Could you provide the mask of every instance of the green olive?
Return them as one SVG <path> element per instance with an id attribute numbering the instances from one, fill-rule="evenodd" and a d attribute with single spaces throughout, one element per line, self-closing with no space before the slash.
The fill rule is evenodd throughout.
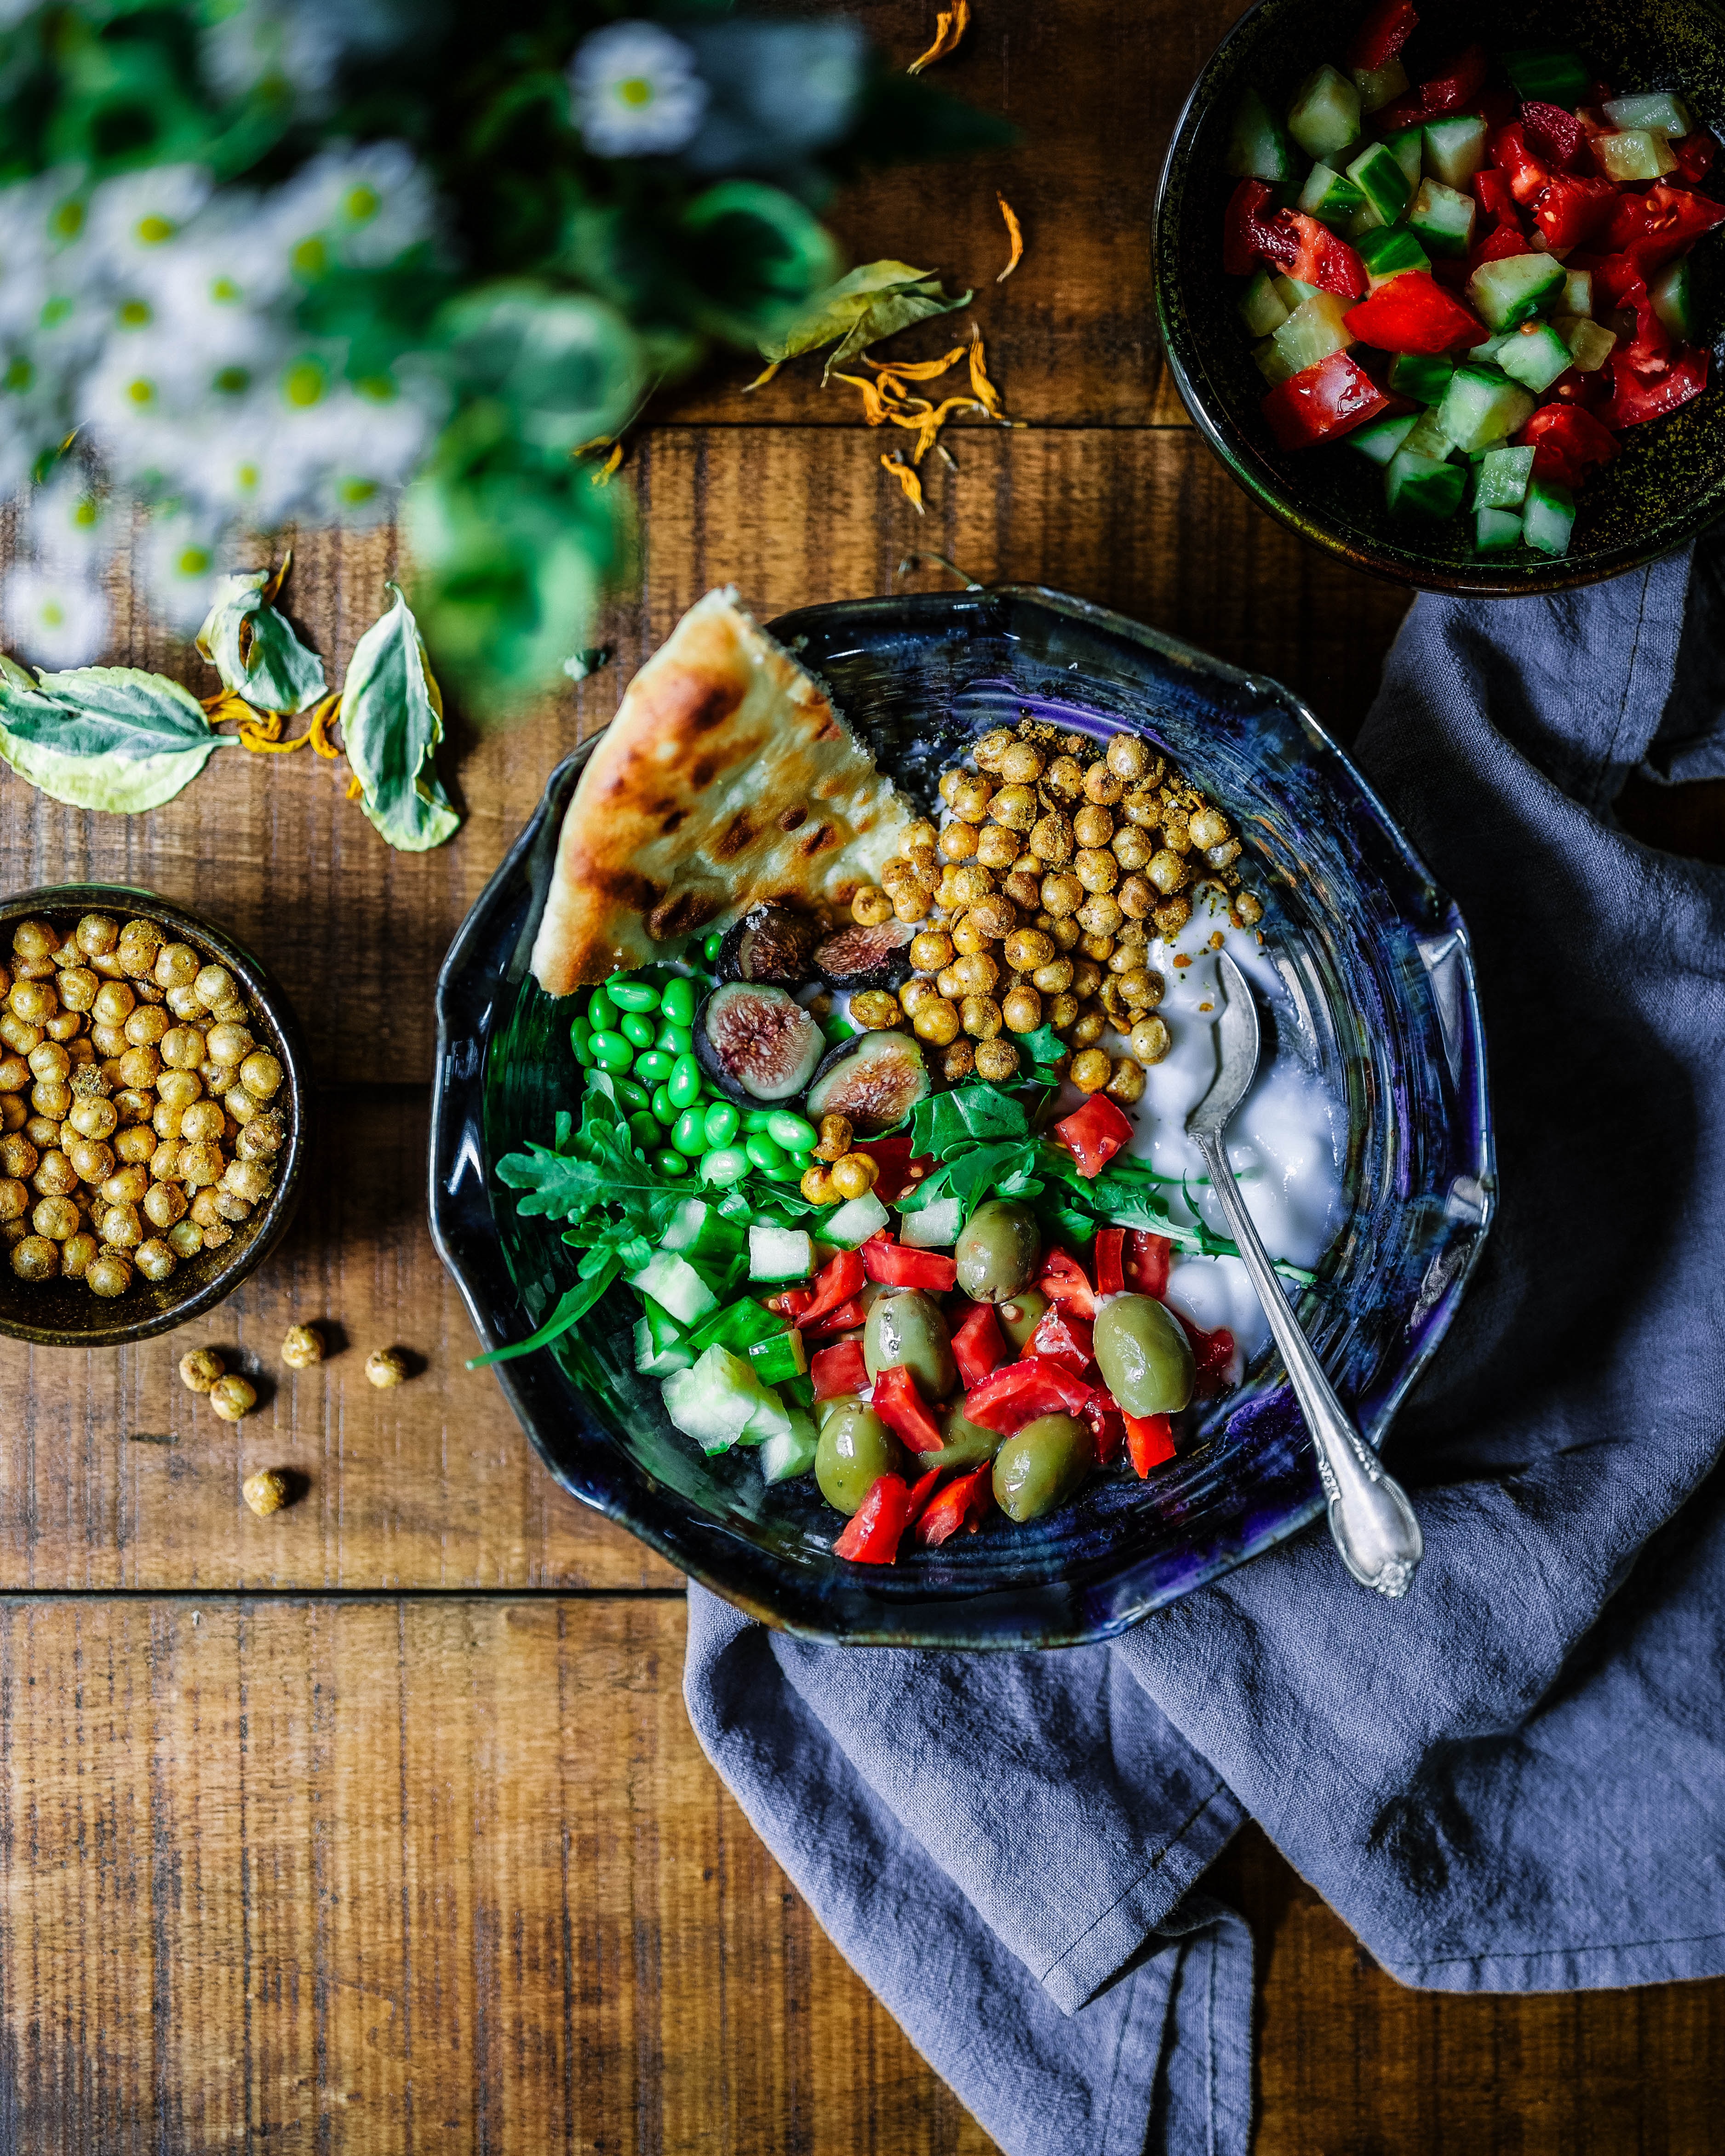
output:
<path id="1" fill-rule="evenodd" d="M 815 1466 L 817 1483 L 828 1502 L 844 1514 L 853 1515 L 859 1510 L 876 1480 L 883 1474 L 904 1472 L 906 1464 L 903 1446 L 873 1410 L 855 1399 L 843 1403 L 839 1411 L 828 1417 L 819 1435 Z"/>
<path id="2" fill-rule="evenodd" d="M 929 1296 L 917 1290 L 906 1290 L 881 1296 L 869 1309 L 864 1332 L 865 1368 L 871 1381 L 884 1369 L 901 1364 L 908 1368 L 926 1399 L 943 1400 L 957 1388 L 958 1379 L 946 1324 L 937 1303 Z"/>
<path id="3" fill-rule="evenodd" d="M 918 1463 L 922 1471 L 973 1468 L 993 1459 L 1003 1443 L 1000 1434 L 969 1421 L 963 1413 L 962 1405 L 955 1404 L 941 1420 L 944 1441 L 942 1450 L 925 1455 Z"/>
<path id="4" fill-rule="evenodd" d="M 1011 1298 L 995 1306 L 995 1316 L 1009 1344 L 1015 1351 L 1023 1352 L 1050 1306 L 1047 1297 L 1034 1288 L 1024 1288 Z"/>
<path id="5" fill-rule="evenodd" d="M 973 1301 L 999 1303 L 1017 1295 L 1034 1278 L 1040 1251 L 1040 1236 L 1034 1217 L 1026 1206 L 995 1199 L 979 1207 L 960 1234 L 955 1249 L 957 1286 Z"/>
<path id="6" fill-rule="evenodd" d="M 1160 1302 L 1145 1295 L 1123 1294 L 1111 1298 L 1103 1307 L 1093 1327 L 1093 1353 L 1108 1389 L 1124 1413 L 1137 1417 L 1176 1412 L 1188 1405 L 1194 1386 L 1194 1357 L 1184 1330 Z"/>
<path id="7" fill-rule="evenodd" d="M 1094 1465 L 1094 1448 L 1088 1426 L 1070 1415 L 1054 1413 L 1026 1424 L 1002 1444 L 993 1462 L 993 1486 L 998 1505 L 1012 1520 L 1022 1522 L 1038 1517 L 1065 1501 L 1081 1486 Z"/>

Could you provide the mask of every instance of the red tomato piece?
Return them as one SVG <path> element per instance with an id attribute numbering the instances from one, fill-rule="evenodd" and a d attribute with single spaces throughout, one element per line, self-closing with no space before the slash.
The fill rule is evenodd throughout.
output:
<path id="1" fill-rule="evenodd" d="M 840 1335 L 857 1330 L 866 1323 L 867 1308 L 860 1297 L 854 1297 L 831 1312 L 814 1317 L 807 1322 L 798 1321 L 798 1329 L 803 1331 L 810 1340 L 831 1340 Z"/>
<path id="2" fill-rule="evenodd" d="M 1240 180 L 1230 199 L 1224 219 L 1223 268 L 1230 275 L 1250 275 L 1261 260 L 1271 260 L 1284 267 L 1291 264 L 1298 251 L 1298 240 L 1293 231 L 1283 228 L 1276 216 L 1266 214 L 1274 198 L 1271 188 L 1261 180 L 1249 178 Z"/>
<path id="3" fill-rule="evenodd" d="M 1403 275 L 1382 284 L 1373 295 L 1348 311 L 1348 331 L 1359 341 L 1389 352 L 1432 355 L 1465 342 L 1471 346 L 1484 341 L 1488 333 L 1475 315 L 1430 277 Z"/>
<path id="4" fill-rule="evenodd" d="M 973 1533 L 993 1507 L 992 1463 L 985 1463 L 971 1472 L 956 1478 L 930 1502 L 916 1524 L 916 1540 L 930 1549 L 942 1546 L 963 1527 Z"/>
<path id="5" fill-rule="evenodd" d="M 861 1247 L 860 1256 L 868 1278 L 881 1285 L 920 1289 L 931 1294 L 949 1291 L 956 1284 L 956 1261 L 952 1257 L 896 1244 L 884 1229 L 867 1240 Z"/>
<path id="6" fill-rule="evenodd" d="M 1529 253 L 1532 251 L 1518 225 L 1507 222 L 1497 226 L 1468 258 L 1470 273 L 1484 262 Z"/>
<path id="7" fill-rule="evenodd" d="M 1150 1231 L 1133 1229 L 1128 1232 L 1125 1270 L 1127 1282 L 1132 1291 L 1160 1299 L 1166 1291 L 1173 1245 L 1168 1238 Z"/>
<path id="8" fill-rule="evenodd" d="M 1400 50 L 1420 19 L 1409 0 L 1380 0 L 1357 31 L 1346 54 L 1346 65 L 1352 71 L 1376 73 L 1383 69 Z"/>
<path id="9" fill-rule="evenodd" d="M 1345 298 L 1357 299 L 1367 292 L 1368 280 L 1363 260 L 1353 248 L 1316 219 L 1298 212 L 1283 210 L 1274 221 L 1277 228 L 1293 234 L 1296 249 L 1286 268 L 1288 275 Z"/>
<path id="10" fill-rule="evenodd" d="M 1671 141 L 1668 146 L 1684 177 L 1692 186 L 1699 184 L 1711 169 L 1716 156 L 1716 145 L 1711 134 L 1705 128 L 1697 128 L 1688 136 Z"/>
<path id="11" fill-rule="evenodd" d="M 1675 347 L 1668 354 L 1633 346 L 1612 354 L 1604 368 L 1611 378 L 1612 397 L 1599 415 L 1607 426 L 1621 429 L 1665 416 L 1701 394 L 1707 386 L 1709 357 L 1707 351 L 1691 345 Z"/>
<path id="12" fill-rule="evenodd" d="M 1386 135 L 1461 110 L 1473 100 L 1486 79 L 1487 60 L 1483 46 L 1472 44 L 1435 76 L 1373 116 L 1374 126 Z"/>
<path id="13" fill-rule="evenodd" d="M 1492 164 L 1504 172 L 1515 200 L 1524 206 L 1531 204 L 1552 178 L 1549 172 L 1530 151 L 1521 122 L 1514 121 L 1499 131 L 1491 141 L 1489 152 Z"/>
<path id="14" fill-rule="evenodd" d="M 815 1290 L 805 1286 L 796 1286 L 766 1299 L 765 1306 L 773 1312 L 794 1322 L 809 1309 L 815 1299 Z"/>
<path id="15" fill-rule="evenodd" d="M 1125 1230 L 1118 1229 L 1100 1229 L 1096 1234 L 1094 1261 L 1096 1280 L 1096 1292 L 1099 1296 L 1122 1292 L 1125 1286 Z"/>
<path id="16" fill-rule="evenodd" d="M 794 1319 L 799 1329 L 803 1329 L 857 1295 L 865 1282 L 863 1259 L 858 1251 L 845 1251 L 838 1253 L 817 1275 L 813 1299 Z"/>
<path id="17" fill-rule="evenodd" d="M 1496 167 L 1486 167 L 1474 174 L 1471 185 L 1482 214 L 1491 216 L 1499 223 L 1515 221 L 1517 208 L 1507 175 Z"/>
<path id="18" fill-rule="evenodd" d="M 1338 438 L 1385 410 L 1389 401 L 1347 352 L 1339 351 L 1273 388 L 1261 403 L 1265 416 L 1280 448 L 1291 451 Z M 1067 1134 L 1104 1096 L 1094 1093 L 1076 1113 L 1055 1127 L 1055 1135 L 1069 1144 L 1085 1176 L 1094 1175 L 1127 1141 L 1122 1137 L 1090 1166 Z"/>
<path id="19" fill-rule="evenodd" d="M 1101 1092 L 1094 1092 L 1075 1111 L 1054 1126 L 1053 1135 L 1071 1152 L 1081 1175 L 1087 1179 L 1098 1175 L 1109 1160 L 1128 1143 L 1132 1135 L 1132 1124 L 1119 1107 Z M 1365 382 L 1379 406 L 1385 401 L 1343 352 L 1337 352 L 1318 366 L 1296 375 L 1271 394 L 1277 398 L 1299 382 L 1308 382 L 1314 407 L 1328 393 L 1311 380 L 1340 361 Z M 1341 432 L 1370 415 L 1363 409 L 1358 415 L 1324 431 Z M 1332 401 L 1345 401 L 1347 392 L 1336 390 L 1332 378 Z"/>
<path id="20" fill-rule="evenodd" d="M 1176 1456 L 1171 1418 L 1165 1414 L 1141 1418 L 1124 1417 L 1126 1440 L 1132 1464 L 1141 1478 L 1147 1477 L 1153 1468 Z"/>
<path id="21" fill-rule="evenodd" d="M 1235 1350 L 1235 1339 L 1230 1331 L 1224 1327 L 1208 1332 L 1177 1310 L 1169 1310 L 1186 1332 L 1194 1351 L 1195 1361 L 1194 1395 L 1199 1398 L 1212 1397 L 1227 1389 Z"/>
<path id="22" fill-rule="evenodd" d="M 1543 189 L 1532 205 L 1532 216 L 1550 250 L 1575 248 L 1592 237 L 1613 213 L 1618 197 L 1612 183 L 1608 180 L 1567 176 L 1556 177 Z"/>
<path id="23" fill-rule="evenodd" d="M 1050 1302 L 1070 1307 L 1085 1320 L 1094 1320 L 1097 1308 L 1095 1293 L 1081 1265 L 1068 1253 L 1056 1247 L 1044 1253 L 1041 1274 L 1036 1285 Z"/>
<path id="24" fill-rule="evenodd" d="M 1555 168 L 1571 168 L 1588 136 L 1583 124 L 1572 112 L 1553 104 L 1532 100 L 1523 101 L 1521 110 L 1521 124 L 1527 148 L 1548 165 Z"/>
<path id="25" fill-rule="evenodd" d="M 911 1158 L 911 1140 L 907 1134 L 858 1142 L 853 1149 L 865 1153 L 874 1161 L 879 1172 L 873 1192 L 884 1204 L 893 1204 L 913 1183 L 922 1180 L 935 1165 L 931 1157 Z"/>
<path id="26" fill-rule="evenodd" d="M 1040 1318 L 1026 1350 L 1029 1358 L 1050 1360 L 1081 1377 L 1093 1361 L 1091 1325 L 1065 1306 L 1055 1304 Z"/>
<path id="27" fill-rule="evenodd" d="M 952 1335 L 952 1351 L 963 1382 L 968 1389 L 979 1382 L 1004 1361 L 1008 1349 L 991 1304 L 978 1303 Z"/>
<path id="28" fill-rule="evenodd" d="M 839 1398 L 861 1392 L 868 1383 L 863 1346 L 860 1338 L 850 1337 L 815 1353 L 810 1358 L 809 1368 L 816 1400 Z"/>
<path id="29" fill-rule="evenodd" d="M 889 1474 L 877 1478 L 860 1508 L 833 1544 L 834 1553 L 855 1563 L 887 1564 L 896 1562 L 901 1537 L 913 1519 L 912 1492 L 901 1477 Z"/>
<path id="30" fill-rule="evenodd" d="M 1589 413 L 1574 406 L 1549 403 L 1535 411 L 1517 438 L 1519 444 L 1535 448 L 1534 475 L 1574 490 L 1580 486 L 1591 470 L 1609 462 L 1617 453 L 1619 445 L 1611 433 Z"/>
<path id="31" fill-rule="evenodd" d="M 1032 1420 L 1055 1412 L 1079 1414 L 1090 1396 L 1091 1389 L 1055 1363 L 1032 1358 L 993 1372 L 965 1395 L 963 1409 L 967 1419 L 1008 1436 Z"/>
<path id="32" fill-rule="evenodd" d="M 872 1404 L 875 1411 L 913 1452 L 923 1454 L 942 1450 L 945 1439 L 917 1390 L 909 1368 L 899 1364 L 879 1372 L 873 1386 Z"/>
<path id="33" fill-rule="evenodd" d="M 1104 1390 L 1093 1390 L 1081 1413 L 1091 1431 L 1096 1462 L 1099 1466 L 1111 1465 L 1118 1456 L 1125 1440 L 1124 1418 L 1112 1396 Z"/>

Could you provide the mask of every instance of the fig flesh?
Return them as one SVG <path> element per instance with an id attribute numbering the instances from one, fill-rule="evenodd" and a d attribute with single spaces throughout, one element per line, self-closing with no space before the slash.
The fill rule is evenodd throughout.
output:
<path id="1" fill-rule="evenodd" d="M 781 1104 L 798 1098 L 807 1087 L 821 1059 L 824 1042 L 817 1022 L 780 986 L 732 981 L 723 983 L 706 998 L 696 1014 L 694 1042 L 700 1063 L 722 1091 L 741 1105 Z"/>
<path id="2" fill-rule="evenodd" d="M 768 904 L 754 906 L 727 932 L 719 955 L 718 969 L 721 979 L 795 987 L 812 978 L 812 953 L 819 933 L 817 923 L 784 907 Z"/>
<path id="3" fill-rule="evenodd" d="M 917 930 L 895 919 L 874 926 L 847 923 L 817 945 L 813 952 L 813 968 L 831 988 L 845 990 L 896 988 L 910 973 L 909 947 Z"/>
<path id="4" fill-rule="evenodd" d="M 848 1117 L 859 1137 L 876 1136 L 900 1122 L 932 1090 L 932 1081 L 921 1044 L 908 1034 L 895 1029 L 866 1032 L 840 1043 L 825 1056 L 808 1091 L 807 1112 L 816 1120 L 833 1113 Z"/>

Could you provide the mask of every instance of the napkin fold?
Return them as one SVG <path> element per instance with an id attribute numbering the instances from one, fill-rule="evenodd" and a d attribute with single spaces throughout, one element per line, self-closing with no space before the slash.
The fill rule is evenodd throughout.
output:
<path id="1" fill-rule="evenodd" d="M 1470 925 L 1484 1004 L 1502 1173 L 1502 1211 L 1449 1338 L 1397 1422 L 1385 1457 L 1416 1496 L 1428 1555 L 1407 1602 L 1389 1604 L 1346 1577 L 1321 1524 L 1101 1647 L 1013 1657 L 820 1648 L 768 1632 L 692 1586 L 685 1699 L 702 1746 L 831 1937 L 1009 2156 L 1245 2155 L 1250 2131 L 1251 1948 L 1243 1920 L 1202 1891 L 1203 1871 L 1249 1814 L 1399 1979 L 1434 1989 L 1529 1990 L 1635 1984 L 1725 1972 L 1725 1476 L 1712 1473 L 1725 1447 L 1725 870 L 1649 850 L 1615 827 L 1611 807 L 1632 770 L 1666 780 L 1725 774 L 1719 636 L 1725 632 L 1725 551 L 1717 535 L 1686 555 L 1574 594 L 1497 603 L 1422 596 L 1394 646 L 1358 758 Z"/>

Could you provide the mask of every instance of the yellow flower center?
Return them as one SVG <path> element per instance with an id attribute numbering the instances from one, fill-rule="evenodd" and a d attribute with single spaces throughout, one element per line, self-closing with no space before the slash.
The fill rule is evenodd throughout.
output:
<path id="1" fill-rule="evenodd" d="M 208 572 L 213 565 L 213 555 L 208 548 L 194 545 L 183 548 L 176 557 L 175 565 L 177 572 L 187 577 L 198 577 Z"/>
<path id="2" fill-rule="evenodd" d="M 248 370 L 237 365 L 221 368 L 213 377 L 213 387 L 219 392 L 228 394 L 239 394 L 249 386 L 250 377 Z"/>
<path id="3" fill-rule="evenodd" d="M 300 408 L 307 408 L 317 403 L 323 396 L 326 384 L 323 370 L 314 361 L 300 362 L 290 368 L 283 378 L 283 393 L 289 403 Z"/>
<path id="4" fill-rule="evenodd" d="M 152 320 L 152 311 L 147 303 L 139 299 L 131 299 L 122 303 L 118 310 L 119 320 L 122 325 L 130 327 L 143 326 Z"/>
<path id="5" fill-rule="evenodd" d="M 130 401 L 139 407 L 148 405 L 154 401 L 156 394 L 155 385 L 146 378 L 138 377 L 126 386 L 126 395 Z"/>
<path id="6" fill-rule="evenodd" d="M 49 600 L 44 605 L 42 611 L 42 619 L 45 626 L 54 628 L 62 625 L 65 619 L 64 611 L 58 601 Z"/>
<path id="7" fill-rule="evenodd" d="M 54 235 L 63 239 L 74 239 L 82 228 L 85 216 L 85 208 L 82 202 L 73 197 L 56 206 L 50 218 L 50 229 Z"/>
<path id="8" fill-rule="evenodd" d="M 655 94 L 653 84 L 646 77 L 636 76 L 619 80 L 616 87 L 616 94 L 620 103 L 634 109 L 643 109 L 652 104 Z"/>
<path id="9" fill-rule="evenodd" d="M 248 491 L 254 490 L 259 481 L 258 468 L 253 463 L 244 463 L 237 468 L 235 477 L 240 487 Z"/>
<path id="10" fill-rule="evenodd" d="M 141 219 L 135 228 L 136 239 L 144 245 L 151 246 L 162 244 L 172 237 L 177 228 L 172 222 L 157 213 L 151 213 Z"/>
<path id="11" fill-rule="evenodd" d="M 234 280 L 224 275 L 212 280 L 209 290 L 212 300 L 220 304 L 229 304 L 239 300 L 242 295 L 239 288 Z"/>
<path id="12" fill-rule="evenodd" d="M 292 251 L 290 260 L 294 274 L 308 281 L 321 278 L 326 271 L 328 265 L 327 250 L 322 238 L 315 235 L 299 243 Z"/>
<path id="13" fill-rule="evenodd" d="M 382 206 L 381 198 L 373 187 L 362 183 L 350 190 L 344 200 L 343 209 L 348 221 L 356 224 L 367 222 L 377 214 Z"/>

